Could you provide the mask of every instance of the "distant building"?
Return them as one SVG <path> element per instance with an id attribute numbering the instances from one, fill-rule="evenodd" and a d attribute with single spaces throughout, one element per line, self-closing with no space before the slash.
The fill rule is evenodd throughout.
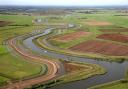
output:
<path id="1" fill-rule="evenodd" d="M 74 24 L 68 24 L 69 29 L 70 28 L 74 27 Z"/>
<path id="2" fill-rule="evenodd" d="M 34 20 L 37 22 L 40 23 L 42 22 L 42 19 L 40 18 L 38 18 Z"/>

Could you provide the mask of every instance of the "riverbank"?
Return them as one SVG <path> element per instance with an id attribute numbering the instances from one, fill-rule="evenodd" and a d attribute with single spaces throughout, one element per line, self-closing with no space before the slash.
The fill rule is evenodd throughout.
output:
<path id="1" fill-rule="evenodd" d="M 33 40 L 33 41 L 37 46 L 42 47 L 49 50 L 64 54 L 69 55 L 76 55 L 80 57 L 83 57 L 93 59 L 104 61 L 111 61 L 112 62 L 113 61 L 118 62 L 122 62 L 126 60 L 128 60 L 128 57 L 126 56 L 109 56 L 101 54 L 88 53 L 84 53 L 76 52 L 70 50 L 60 49 L 56 47 L 52 47 L 49 43 L 50 42 L 45 41 L 49 39 L 50 38 L 45 38 L 43 35 L 41 38 L 41 36 Z"/>
<path id="2" fill-rule="evenodd" d="M 29 44 L 29 48 L 34 51 L 45 56 L 51 56 L 49 57 L 65 60 L 69 60 L 73 61 L 74 60 L 78 62 L 81 62 L 79 61 L 86 63 L 97 64 L 107 69 L 107 73 L 103 75 L 99 75 L 89 78 L 88 78 L 84 80 L 73 82 L 68 83 L 60 85 L 50 88 L 51 89 L 66 89 L 68 87 L 69 89 L 72 88 L 70 89 L 86 88 L 84 87 L 88 88 L 92 86 L 93 86 L 104 83 L 109 82 L 116 80 L 121 79 L 123 78 L 125 69 L 127 64 L 127 62 L 117 63 L 119 62 L 111 62 L 101 61 L 89 59 L 83 57 L 79 57 L 66 54 L 56 53 L 58 52 L 48 50 L 42 47 L 40 47 L 34 44 L 33 40 L 41 36 L 46 35 L 46 34 L 40 34 L 40 35 L 29 38 L 24 41 L 24 43 L 27 47 Z M 77 84 L 82 85 L 80 86 L 76 86 Z M 48 31 L 44 32 L 46 33 Z M 91 82 L 93 83 L 88 83 Z M 116 71 L 115 69 L 116 67 Z M 119 72 L 120 70 L 120 74 Z M 116 73 L 116 77 L 115 75 Z"/>
<path id="3" fill-rule="evenodd" d="M 128 89 L 128 80 L 122 79 L 124 80 L 119 80 L 107 83 L 99 85 L 89 88 L 87 89 Z"/>
<path id="4" fill-rule="evenodd" d="M 106 72 L 105 69 L 100 66 L 94 64 L 82 63 L 74 62 L 73 64 L 80 66 L 79 67 L 83 66 L 86 67 L 90 68 L 88 69 L 84 68 L 86 69 L 81 69 L 76 71 L 70 72 L 72 73 L 65 74 L 62 76 L 56 79 L 58 80 L 55 81 L 59 81 L 61 82 L 58 82 L 58 84 L 62 84 L 74 81 L 76 81 L 84 79 L 97 75 L 104 74 Z M 37 52 L 31 48 L 34 48 L 36 47 L 33 42 L 32 41 L 33 38 L 35 38 L 39 36 L 38 35 L 31 37 L 30 35 L 30 38 L 23 39 L 25 40 L 23 43 L 24 46 L 28 48 L 34 52 Z M 47 31 L 48 30 L 50 29 L 47 29 L 46 32 L 45 32 L 41 35 L 46 35 L 47 33 L 48 32 L 49 34 L 49 31 Z M 29 46 L 35 46 L 35 47 L 30 48 L 32 47 Z M 43 86 L 48 84 L 42 84 Z M 62 64 L 64 61 L 61 60 Z M 31 41 L 33 44 L 30 43 L 30 41 Z M 29 42 L 29 43 L 25 43 L 25 42 Z M 30 40 L 27 39 L 32 39 Z M 39 49 L 41 50 L 40 47 Z M 46 52 L 48 51 L 43 51 Z M 52 86 L 54 85 L 49 85 Z M 59 80 L 63 80 L 61 81 Z M 39 86 L 41 86 L 40 84 Z"/>
<path id="5" fill-rule="evenodd" d="M 106 73 L 105 69 L 99 66 L 94 64 L 82 63 L 66 61 L 67 62 L 65 63 L 76 65 L 78 66 L 76 68 L 80 67 L 84 67 L 77 70 L 78 69 L 74 69 L 74 71 L 71 71 L 62 76 L 61 76 L 54 80 L 48 82 L 44 84 L 38 84 L 31 87 L 30 89 L 36 89 L 40 88 L 43 89 L 47 89 L 61 84 L 61 85 L 76 81 L 77 81 L 89 78 L 93 76 L 105 74 L 103 73 Z M 66 69 L 70 70 L 70 66 L 69 68 Z M 60 60 L 63 62 L 65 62 L 65 61 Z"/>

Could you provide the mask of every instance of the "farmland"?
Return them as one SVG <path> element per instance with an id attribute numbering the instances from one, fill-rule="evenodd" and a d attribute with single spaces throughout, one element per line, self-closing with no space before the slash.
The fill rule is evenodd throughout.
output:
<path id="1" fill-rule="evenodd" d="M 97 38 L 109 40 L 120 42 L 127 43 L 128 41 L 128 36 L 127 35 L 117 34 L 103 34 L 97 37 Z"/>
<path id="2" fill-rule="evenodd" d="M 103 13 L 101 14 L 84 14 L 86 15 L 81 14 L 79 15 L 83 18 L 88 18 L 86 19 L 88 20 L 84 19 L 75 18 L 75 16 L 72 16 L 72 17 L 75 21 L 76 22 L 82 25 L 82 27 L 78 29 L 61 29 L 62 31 L 53 30 L 55 31 L 45 38 L 45 36 L 43 36 L 33 40 L 37 46 L 60 53 L 74 55 L 79 55 L 77 56 L 84 55 L 85 55 L 84 57 L 94 58 L 95 59 L 99 59 L 107 61 L 114 61 L 121 62 L 125 59 L 127 60 L 128 53 L 127 37 L 127 32 L 128 24 L 124 26 L 123 22 L 127 21 L 123 19 L 122 21 L 121 18 L 119 23 L 115 21 L 116 22 L 112 22 L 117 18 L 118 19 L 123 17 L 116 17 L 112 15 L 117 13 L 106 13 L 108 14 Z M 76 35 L 73 33 L 81 32 L 82 30 L 83 33 L 90 33 L 81 36 Z M 67 71 L 73 71 L 75 67 L 70 64 L 71 65 L 67 64 L 64 66 L 70 66 L 72 69 L 69 68 Z M 94 22 L 98 24 L 92 25 L 88 24 L 87 22 L 92 20 L 92 18 L 96 20 L 94 21 L 93 19 L 93 23 Z M 107 33 L 107 37 L 101 37 L 105 35 L 106 35 Z M 123 87 L 126 87 L 124 84 Z M 70 19 L 71 17 L 67 18 Z M 102 24 L 100 23 L 105 22 Z M 52 89 L 56 89 L 56 86 L 55 88 Z M 71 40 L 68 39 L 72 38 L 71 39 Z M 111 36 L 112 34 L 112 38 Z M 78 68 L 79 70 L 79 67 Z"/>
<path id="3" fill-rule="evenodd" d="M 8 50 L 8 48 L 5 42 L 6 40 L 16 36 L 20 35 L 33 31 L 34 27 L 29 27 L 23 26 L 23 24 L 21 24 L 23 19 L 20 19 L 25 17 L 25 16 L 14 16 L 10 15 L 12 16 L 6 15 L 8 16 L 0 15 L 0 20 L 2 20 L 1 24 L 2 22 L 2 27 L 0 27 L 0 66 L 1 64 L 0 71 L 0 77 L 1 75 L 0 81 L 0 85 L 8 83 L 6 82 L 9 81 L 13 81 L 19 79 L 25 78 L 25 77 L 37 75 L 41 73 L 41 71 L 45 71 L 46 70 L 42 70 L 43 66 L 44 66 L 45 69 L 45 65 L 38 64 L 31 62 L 27 61 L 23 58 L 19 56 L 17 56 L 11 55 L 16 52 L 11 51 L 13 50 Z M 9 24 L 14 24 L 11 26 L 6 26 L 6 24 L 8 24 L 8 22 L 5 24 L 6 20 L 7 21 L 11 22 L 14 22 Z M 25 22 L 27 18 L 30 19 L 27 17 L 26 17 Z M 19 26 L 13 26 L 14 25 L 18 25 Z M 27 24 L 29 24 L 28 21 Z M 33 70 L 30 69 L 33 68 Z M 4 20 L 5 22 L 3 22 Z M 23 23 L 25 24 L 27 23 Z M 4 28 L 3 26 L 4 24 Z M 31 22 L 31 19 L 30 20 Z"/>
<path id="4" fill-rule="evenodd" d="M 5 26 L 9 24 L 9 22 L 5 21 L 0 21 L 0 27 L 1 27 Z"/>
<path id="5" fill-rule="evenodd" d="M 85 24 L 92 26 L 108 26 L 113 25 L 111 23 L 107 22 L 100 21 L 90 20 L 91 21 L 86 21 Z"/>
<path id="6" fill-rule="evenodd" d="M 76 52 L 79 54 L 92 54 L 93 57 L 93 54 L 99 55 L 102 54 L 108 56 L 117 56 L 123 58 L 120 56 L 124 56 L 127 57 L 127 41 L 128 43 L 127 37 L 128 27 L 127 20 L 122 16 L 116 16 L 116 14 L 120 14 L 120 12 L 114 12 L 116 11 L 110 12 L 109 11 L 105 13 L 92 14 L 79 14 L 79 16 L 77 17 L 77 15 L 73 17 L 72 18 L 77 21 L 77 23 L 81 24 L 82 26 L 82 27 L 76 30 L 73 30 L 77 32 L 77 30 L 84 31 L 88 33 L 89 33 L 89 35 L 85 35 L 82 37 L 77 37 L 77 35 L 72 36 L 75 38 L 76 37 L 77 39 L 72 40 L 68 41 L 67 42 L 65 38 L 64 41 L 59 40 L 59 39 L 64 37 L 64 36 L 68 35 L 68 40 L 69 39 L 71 34 L 62 34 L 64 33 L 51 37 L 49 37 L 48 42 L 49 43 L 54 46 L 60 48 L 64 50 Z M 86 18 L 87 19 L 82 19 L 82 18 Z M 112 50 L 109 49 L 113 48 L 112 49 Z M 84 44 L 86 45 L 81 45 Z M 81 20 L 80 18 L 81 16 Z M 93 42 L 94 40 L 94 44 Z M 96 45 L 97 43 L 97 47 Z M 117 51 L 118 49 L 118 53 Z M 120 21 L 117 21 L 118 20 Z"/>
<path id="7" fill-rule="evenodd" d="M 66 85 L 62 88 L 67 89 L 67 86 L 74 89 L 78 88 L 88 88 L 93 86 L 97 84 L 101 84 L 105 82 L 116 81 L 114 80 L 123 79 L 127 68 L 128 52 L 128 23 L 127 16 L 119 10 L 111 10 L 99 9 L 95 10 L 89 9 L 61 9 L 53 11 L 48 9 L 44 10 L 40 9 L 39 12 L 37 8 L 28 10 L 28 8 L 24 7 L 18 12 L 12 13 L 14 12 L 7 12 L 10 14 L 4 13 L 0 14 L 0 66 L 1 64 L 0 71 L 0 86 L 5 89 L 10 88 L 16 88 L 17 86 L 21 88 L 48 89 L 46 88 L 55 89 L 60 89 L 59 84 Z M 121 83 L 108 87 L 103 89 L 110 89 L 118 87 L 125 88 L 127 87 L 127 83 Z M 21 12 L 23 8 L 26 12 Z M 99 78 L 103 78 L 103 80 L 101 82 Z M 67 84 L 72 85 L 72 87 L 68 86 Z M 12 82 L 13 86 L 10 86 Z M 51 15 L 49 11 L 51 11 Z M 121 15 L 122 16 L 116 16 Z"/>
<path id="8" fill-rule="evenodd" d="M 118 56 L 127 56 L 128 52 L 128 46 L 124 46 L 112 43 L 108 42 L 105 42 L 93 40 L 91 41 L 84 42 L 80 44 L 70 48 L 71 50 L 75 51 L 86 52 L 99 53 L 107 55 Z"/>
<path id="9" fill-rule="evenodd" d="M 89 33 L 90 32 L 80 31 L 78 32 L 76 32 L 68 34 L 58 37 L 57 36 L 57 40 L 62 41 L 68 41 L 66 42 L 73 40 L 74 40 L 83 36 L 87 35 L 88 37 Z M 75 36 L 74 37 L 74 35 L 75 35 Z"/>

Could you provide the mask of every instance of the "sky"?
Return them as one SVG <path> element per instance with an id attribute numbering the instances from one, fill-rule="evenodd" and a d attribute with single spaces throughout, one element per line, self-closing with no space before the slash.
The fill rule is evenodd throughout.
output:
<path id="1" fill-rule="evenodd" d="M 0 0 L 0 6 L 3 5 L 34 5 L 38 6 L 39 5 L 46 6 L 50 5 L 55 6 L 99 6 L 110 5 L 108 6 L 115 5 L 128 5 L 128 0 Z"/>

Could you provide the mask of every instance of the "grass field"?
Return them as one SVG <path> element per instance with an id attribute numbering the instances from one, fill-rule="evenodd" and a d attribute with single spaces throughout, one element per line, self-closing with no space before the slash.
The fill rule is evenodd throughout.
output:
<path id="1" fill-rule="evenodd" d="M 115 81 L 101 85 L 95 86 L 91 88 L 88 89 L 128 89 L 128 81 L 124 80 L 118 80 L 120 81 Z"/>
<path id="2" fill-rule="evenodd" d="M 45 73 L 46 69 L 44 64 L 38 64 L 24 60 L 25 59 L 18 56 L 14 56 L 15 54 L 11 55 L 13 54 L 9 51 L 8 52 L 7 46 L 5 42 L 6 41 L 9 39 L 10 39 L 17 36 L 32 32 L 32 31 L 36 30 L 36 26 L 32 26 L 32 21 L 34 17 L 30 16 L 14 15 L 0 15 L 0 20 L 4 21 L 8 21 L 11 22 L 10 26 L 0 27 L 0 67 L 1 65 L 0 70 L 0 85 L 4 84 L 5 83 L 9 80 L 21 79 L 23 78 L 30 77 Z M 25 26 L 28 25 L 30 26 Z M 42 26 L 41 28 L 43 28 Z"/>
<path id="3" fill-rule="evenodd" d="M 111 86 L 103 88 L 97 88 L 100 89 L 128 89 L 128 83 L 122 83 L 118 84 Z"/>
<path id="4" fill-rule="evenodd" d="M 102 31 L 102 30 L 106 29 L 113 30 L 112 32 L 110 31 L 109 33 L 118 32 L 115 29 L 122 27 L 123 28 L 126 30 L 128 30 L 128 18 L 121 16 L 114 16 L 121 13 L 114 11 L 108 11 L 103 13 L 101 12 L 100 12 L 96 14 L 86 14 L 78 13 L 67 16 L 57 17 L 61 19 L 50 19 L 50 17 L 46 16 L 41 16 L 41 18 L 43 18 L 48 19 L 48 23 L 52 24 L 53 23 L 57 24 L 62 23 L 62 24 L 69 23 L 73 23 L 77 25 L 79 25 L 83 26 L 77 29 L 67 29 L 58 35 L 57 32 L 58 29 L 55 30 L 52 35 L 54 35 L 54 36 L 49 38 L 48 41 L 50 44 L 56 47 L 63 49 L 66 49 L 62 52 L 64 52 L 69 48 L 79 44 L 85 41 L 98 39 L 96 37 L 106 32 Z M 36 16 L 16 15 L 0 15 L 0 21 L 7 21 L 11 22 L 8 26 L 0 27 L 0 74 L 0 85 L 4 84 L 5 83 L 9 80 L 21 79 L 25 77 L 28 77 L 37 75 L 41 73 L 41 72 L 45 72 L 45 65 L 41 64 L 36 64 L 32 62 L 27 61 L 20 57 L 14 54 L 13 56 L 10 51 L 7 50 L 7 44 L 5 43 L 7 40 L 17 36 L 32 32 L 32 31 L 37 30 L 37 27 L 42 29 L 43 27 L 44 29 L 43 22 L 40 26 L 36 26 L 36 24 L 32 22 L 36 17 Z M 78 80 L 84 79 L 97 74 L 101 74 L 105 72 L 104 69 L 96 65 L 88 64 L 86 65 L 91 66 L 92 66 L 94 70 L 84 70 L 76 71 L 72 73 L 67 74 L 58 79 L 58 84 Z M 90 35 L 86 36 L 79 37 L 78 39 L 73 40 L 66 42 L 57 41 L 57 40 L 53 38 L 57 36 L 62 36 L 71 33 L 75 32 L 78 31 L 83 31 L 91 33 Z M 103 58 L 111 59 L 111 57 L 94 54 L 86 54 L 85 56 L 89 57 L 98 58 L 105 59 Z M 120 83 L 111 87 L 103 88 L 104 89 L 117 89 L 117 87 L 119 87 L 123 89 L 125 89 L 124 86 L 127 87 L 127 85 L 123 83 L 124 84 Z M 128 35 L 128 32 L 121 32 L 121 31 L 117 33 Z M 87 25 L 88 21 L 95 21 L 92 23 L 92 22 L 88 24 Z M 97 22 L 98 24 L 94 24 L 94 22 Z M 111 40 L 107 40 L 107 41 L 112 42 Z M 87 18 L 85 19 L 79 19 L 81 18 Z M 102 22 L 104 22 L 104 24 L 100 24 Z M 82 55 L 79 53 L 74 53 L 80 55 L 78 54 Z M 115 57 L 114 55 L 114 59 L 118 59 Z M 121 41 L 119 44 L 122 45 Z M 71 53 L 69 51 L 69 50 L 67 52 Z M 92 24 L 93 24 L 94 25 L 89 25 Z M 53 85 L 55 84 L 53 83 L 52 83 Z"/>
<path id="5" fill-rule="evenodd" d="M 124 17 L 128 17 L 126 16 L 117 16 L 115 15 L 121 14 L 122 14 L 122 13 L 114 11 L 107 11 L 103 13 L 99 12 L 96 14 L 84 14 L 78 13 L 74 15 L 72 15 L 64 19 L 65 21 L 69 21 L 70 20 L 78 23 L 75 24 L 81 24 L 82 26 L 82 27 L 76 30 L 73 31 L 85 31 L 85 32 L 87 31 L 91 33 L 91 35 L 89 36 L 80 37 L 77 39 L 76 39 L 66 42 L 61 41 L 54 39 L 58 37 L 63 37 L 63 35 L 67 35 L 68 33 L 66 34 L 67 29 L 65 32 L 65 34 L 62 34 L 64 33 L 51 37 L 47 40 L 49 44 L 53 45 L 54 47 L 59 48 L 62 50 L 63 50 L 63 49 L 68 51 L 67 49 L 77 45 L 83 42 L 91 40 L 99 40 L 102 42 L 106 42 L 106 41 L 111 43 L 115 43 L 120 46 L 127 45 L 127 40 L 126 43 L 124 43 L 121 41 L 119 42 L 111 40 L 103 39 L 101 40 L 102 39 L 97 39 L 97 37 L 101 35 L 106 33 L 111 34 L 115 33 L 120 34 L 123 36 L 124 33 L 127 37 L 128 27 L 128 20 Z M 113 58 L 114 60 L 117 59 L 128 59 L 127 55 L 124 55 L 127 57 L 122 56 L 122 57 L 111 55 L 114 57 L 110 57 L 106 55 L 102 55 L 104 56 L 99 55 L 99 57 L 93 53 L 94 54 L 92 54 L 92 53 L 88 55 L 91 56 L 91 55 L 95 58 L 99 58 L 101 56 L 101 58 L 106 57 L 106 59 L 110 59 Z M 88 21 L 93 21 L 88 24 L 87 25 Z M 86 57 L 88 54 L 89 53 L 85 53 Z M 78 19 L 80 18 L 87 18 L 85 19 Z M 82 54 L 80 53 L 76 52 L 78 53 L 76 54 Z M 90 24 L 93 24 L 91 27 Z M 116 39 L 120 40 L 119 38 Z M 96 24 L 96 25 L 94 24 L 95 22 Z M 72 19 L 74 20 L 71 20 Z M 105 23 L 102 23 L 103 22 Z"/>
<path id="6" fill-rule="evenodd" d="M 82 28 L 76 30 L 80 30 L 84 31 L 88 30 L 90 32 L 94 34 L 91 36 L 86 38 L 89 39 L 94 39 L 92 36 L 96 37 L 93 35 L 97 34 L 99 35 L 102 34 L 101 30 L 98 29 L 100 29 L 105 30 L 103 29 L 108 29 L 112 30 L 117 27 L 121 27 L 128 28 L 128 20 L 122 16 L 119 17 L 114 15 L 119 14 L 121 13 L 113 12 L 106 12 L 106 13 L 90 14 L 79 14 L 74 16 L 68 17 L 66 19 L 67 21 L 71 19 L 71 18 L 74 19 L 70 21 L 73 21 L 74 20 L 78 23 L 82 25 Z M 81 42 L 80 40 L 79 42 L 78 38 L 75 42 L 75 40 L 73 41 L 71 41 L 67 43 L 59 42 L 55 40 L 51 40 L 53 39 L 50 40 L 51 44 L 54 43 L 52 44 L 61 48 L 67 48 L 77 44 Z M 85 23 L 89 21 L 90 20 L 102 21 L 100 22 L 104 21 L 110 23 L 112 23 L 112 25 L 108 26 L 94 26 L 96 25 L 92 26 L 88 25 Z M 84 18 L 88 18 L 86 19 L 78 19 L 78 17 L 81 18 L 79 17 Z M 87 39 L 85 38 L 84 38 L 85 40 Z M 115 31 L 116 33 L 116 30 Z"/>
<path id="7" fill-rule="evenodd" d="M 90 40 L 90 39 L 94 39 L 98 34 L 100 34 L 100 32 L 96 32 L 96 30 L 95 31 L 93 31 L 93 33 L 90 31 L 90 35 L 86 35 L 73 40 L 67 42 L 59 41 L 54 38 L 57 37 L 57 36 L 48 39 L 48 41 L 51 44 L 60 48 L 63 48 L 66 49 L 73 46 L 73 45 L 79 44 L 79 43 L 83 42 L 83 41 Z M 58 35 L 58 38 L 60 36 L 60 37 L 66 35 L 66 32 L 67 32 L 67 35 L 69 31 L 66 30 L 65 34 Z M 95 32 L 96 32 L 96 33 Z M 52 38 L 53 38 L 53 39 Z"/>
<path id="8" fill-rule="evenodd" d="M 0 76 L 0 86 L 1 86 L 7 83 L 7 81 L 11 80 L 5 77 Z"/>
<path id="9" fill-rule="evenodd" d="M 17 56 L 17 57 L 12 56 L 11 52 L 8 51 L 6 47 L 7 46 L 1 45 L 0 48 L 0 66 L 1 64 L 0 71 L 0 85 L 4 84 L 5 83 L 9 80 L 13 80 L 22 79 L 28 77 L 37 75 L 42 74 L 46 72 L 45 68 L 46 66 L 42 64 L 37 64 L 24 60 L 22 60 L 24 59 Z"/>
<path id="10" fill-rule="evenodd" d="M 9 25 L 32 25 L 32 23 L 33 25 L 32 20 L 36 17 L 32 16 L 18 15 L 0 15 L 0 20 L 8 21 L 12 23 Z"/>

